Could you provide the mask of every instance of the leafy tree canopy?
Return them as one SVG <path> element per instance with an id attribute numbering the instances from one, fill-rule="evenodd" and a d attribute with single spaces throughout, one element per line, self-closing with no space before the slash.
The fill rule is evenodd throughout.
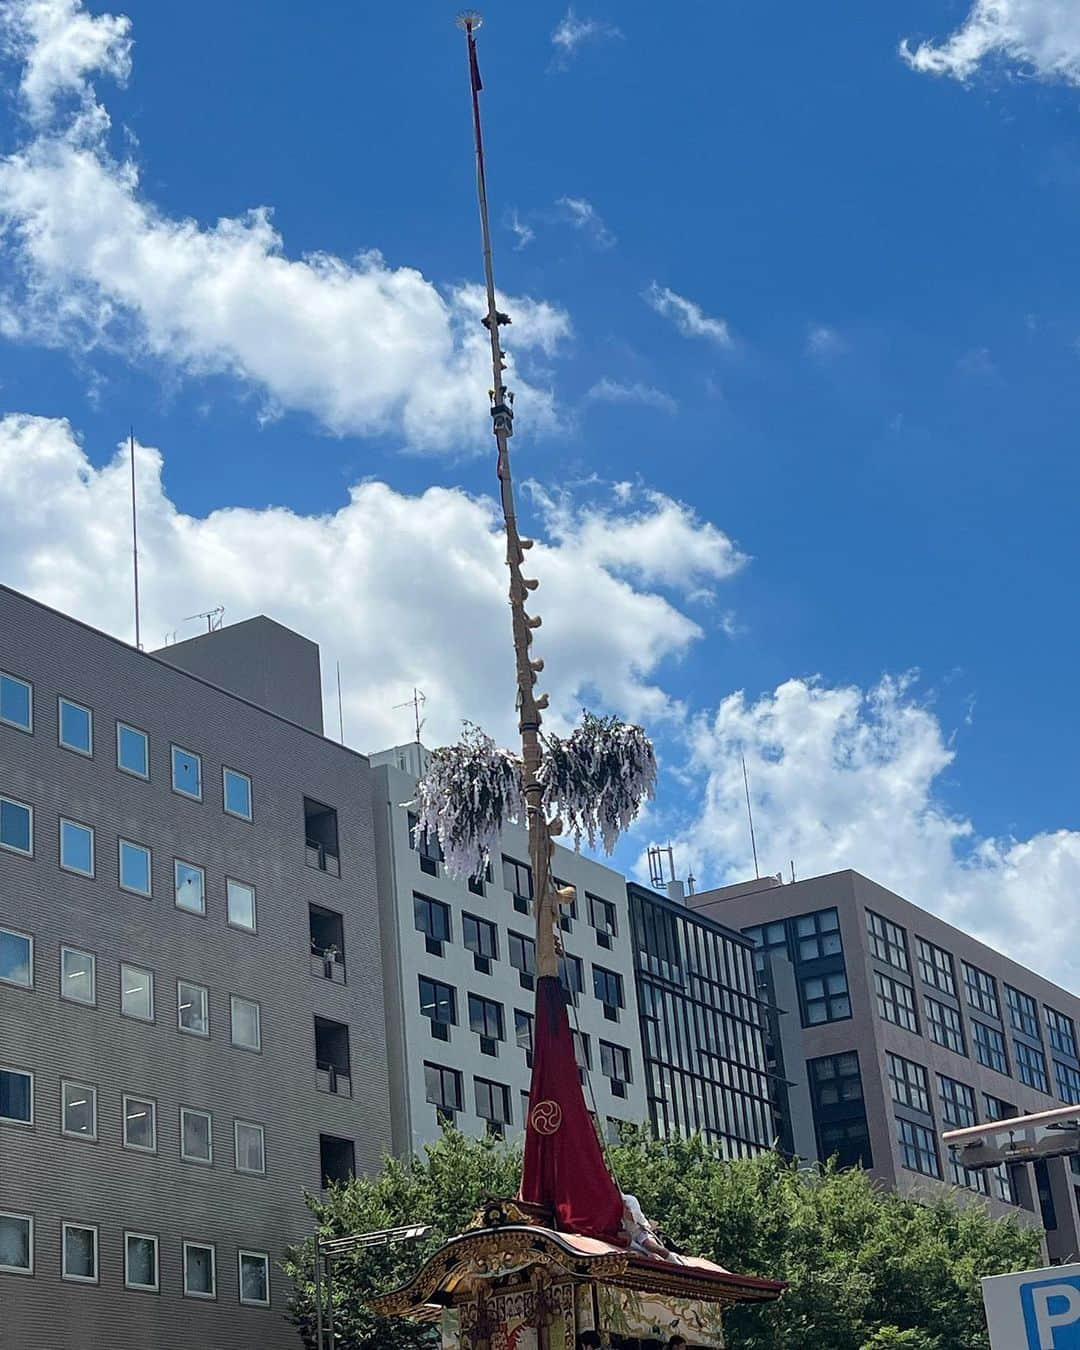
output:
<path id="1" fill-rule="evenodd" d="M 609 1152 L 612 1169 L 624 1191 L 633 1192 L 676 1250 L 708 1257 L 733 1270 L 785 1280 L 790 1286 L 778 1304 L 732 1310 L 727 1319 L 731 1345 L 747 1350 L 989 1350 L 978 1280 L 1038 1265 L 1040 1236 L 1010 1220 L 991 1220 L 980 1206 L 943 1199 L 924 1205 L 881 1190 L 860 1170 L 802 1172 L 773 1154 L 730 1161 L 719 1158 L 700 1138 L 657 1141 L 633 1129 Z M 429 1350 L 438 1342 L 433 1329 L 398 1320 L 382 1321 L 364 1311 L 364 1298 L 405 1282 L 430 1253 L 469 1222 L 486 1194 L 513 1195 L 520 1177 L 520 1150 L 489 1139 L 474 1140 L 451 1129 L 422 1156 L 408 1161 L 388 1160 L 380 1174 L 332 1188 L 325 1197 L 308 1201 L 323 1237 L 335 1237 L 416 1222 L 432 1223 L 435 1232 L 423 1242 L 366 1250 L 342 1259 L 333 1270 L 340 1350 Z M 315 1344 L 311 1245 L 292 1250 L 285 1267 L 298 1286 L 292 1312 L 310 1346 Z"/>

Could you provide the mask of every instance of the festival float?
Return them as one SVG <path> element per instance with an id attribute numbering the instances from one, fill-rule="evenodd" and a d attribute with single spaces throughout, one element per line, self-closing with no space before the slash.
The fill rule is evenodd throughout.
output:
<path id="1" fill-rule="evenodd" d="M 547 698 L 534 690 L 543 662 L 530 651 L 542 619 L 525 608 L 539 582 L 521 571 L 532 542 L 518 532 L 509 454 L 514 418 L 513 395 L 504 385 L 500 329 L 512 321 L 497 305 L 490 237 L 476 38 L 481 16 L 469 12 L 458 20 L 466 35 L 487 303 L 483 322 L 490 338 L 492 362 L 491 414 L 507 549 L 521 754 L 500 749 L 480 728 L 470 727 L 459 744 L 435 751 L 417 792 L 418 831 L 438 836 L 448 871 L 465 878 L 480 874 L 505 822 L 525 820 L 528 827 L 536 925 L 535 1041 L 519 1196 L 488 1201 L 469 1228 L 438 1249 L 404 1286 L 368 1301 L 375 1314 L 437 1323 L 445 1350 L 558 1350 L 684 1340 L 689 1346 L 724 1347 L 723 1315 L 733 1304 L 775 1301 L 785 1288 L 777 1281 L 732 1273 L 711 1261 L 670 1251 L 632 1195 L 623 1193 L 612 1175 L 586 1104 L 574 1056 L 565 994 L 559 979 L 560 904 L 570 901 L 550 875 L 553 838 L 566 834 L 610 850 L 652 791 L 656 768 L 652 745 L 642 728 L 589 714 L 566 739 L 541 732 Z"/>

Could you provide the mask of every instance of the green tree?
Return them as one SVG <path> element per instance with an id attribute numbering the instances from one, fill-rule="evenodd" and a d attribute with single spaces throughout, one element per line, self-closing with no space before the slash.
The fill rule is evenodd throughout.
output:
<path id="1" fill-rule="evenodd" d="M 729 1161 L 720 1158 L 699 1138 L 656 1141 L 644 1131 L 628 1130 L 610 1153 L 611 1167 L 623 1190 L 634 1193 L 675 1249 L 711 1258 L 734 1270 L 786 1280 L 790 1286 L 778 1304 L 734 1309 L 728 1316 L 731 1345 L 742 1350 L 988 1350 L 979 1285 L 980 1277 L 1027 1268 L 1039 1263 L 1039 1236 L 1009 1220 L 991 1220 L 981 1207 L 943 1200 L 924 1205 L 881 1190 L 862 1171 L 800 1171 L 774 1155 Z M 341 1350 L 374 1350 L 375 1346 L 420 1350 L 436 1343 L 432 1330 L 400 1321 L 380 1322 L 363 1309 L 364 1298 L 404 1283 L 429 1253 L 469 1222 L 485 1194 L 513 1195 L 520 1175 L 520 1150 L 486 1139 L 475 1141 L 450 1130 L 419 1159 L 387 1162 L 381 1173 L 334 1189 L 323 1199 L 309 1201 L 321 1234 L 333 1237 L 416 1221 L 433 1223 L 434 1233 L 422 1244 L 366 1250 L 342 1261 L 334 1274 Z M 291 1252 L 286 1269 L 298 1285 L 292 1312 L 313 1345 L 311 1244 Z"/>

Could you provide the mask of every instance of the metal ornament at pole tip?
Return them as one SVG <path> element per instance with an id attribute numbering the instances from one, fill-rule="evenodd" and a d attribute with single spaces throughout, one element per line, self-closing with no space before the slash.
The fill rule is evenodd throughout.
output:
<path id="1" fill-rule="evenodd" d="M 470 33 L 478 31 L 482 26 L 484 21 L 481 13 L 477 11 L 463 11 L 456 17 L 456 24 L 465 31 Z"/>

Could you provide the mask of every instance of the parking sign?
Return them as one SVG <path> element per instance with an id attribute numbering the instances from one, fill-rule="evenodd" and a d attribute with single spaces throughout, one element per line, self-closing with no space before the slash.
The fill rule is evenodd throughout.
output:
<path id="1" fill-rule="evenodd" d="M 993 1350 L 1080 1350 L 1080 1265 L 1070 1265 L 1025 1272 L 1021 1274 L 987 1278 L 982 1281 L 983 1297 Z"/>

